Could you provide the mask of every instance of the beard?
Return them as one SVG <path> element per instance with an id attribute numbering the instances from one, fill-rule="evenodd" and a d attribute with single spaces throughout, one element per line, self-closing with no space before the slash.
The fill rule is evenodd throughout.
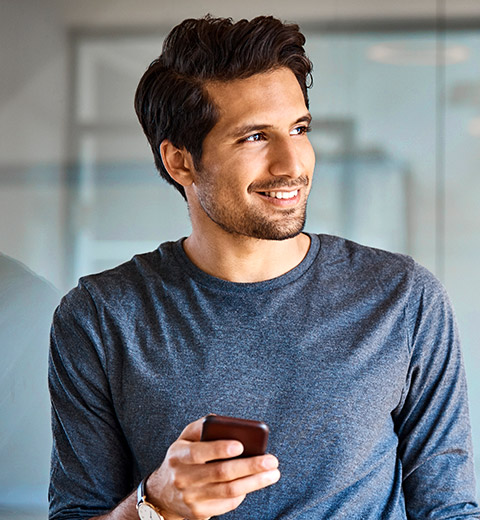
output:
<path id="1" fill-rule="evenodd" d="M 284 240 L 295 237 L 303 231 L 306 220 L 306 201 L 300 213 L 298 209 L 283 210 L 283 219 L 277 219 L 273 221 L 260 214 L 256 214 L 253 211 L 248 214 L 244 214 L 237 219 L 233 220 L 232 215 L 216 210 L 210 206 L 208 210 L 203 206 L 209 218 L 225 231 L 231 234 L 266 240 Z"/>
<path id="2" fill-rule="evenodd" d="M 224 231 L 234 235 L 266 240 L 284 240 L 293 238 L 303 231 L 306 219 L 307 195 L 297 207 L 287 209 L 273 208 L 275 214 L 265 208 L 264 212 L 259 206 L 239 206 L 234 199 L 222 199 L 222 193 L 229 193 L 228 186 L 219 187 L 212 182 L 208 172 L 202 169 L 198 172 L 202 181 L 201 186 L 197 186 L 197 194 L 200 205 L 207 216 Z M 309 184 L 309 179 L 304 175 L 295 180 L 278 178 L 266 183 L 254 183 L 248 189 L 249 193 L 254 192 L 262 192 L 276 189 L 301 187 L 307 189 Z"/>

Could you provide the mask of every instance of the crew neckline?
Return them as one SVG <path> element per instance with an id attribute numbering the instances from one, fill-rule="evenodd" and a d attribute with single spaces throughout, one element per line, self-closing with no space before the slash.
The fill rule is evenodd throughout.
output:
<path id="1" fill-rule="evenodd" d="M 305 233 L 310 239 L 310 245 L 306 255 L 300 263 L 296 266 L 282 275 L 271 279 L 257 282 L 236 282 L 224 280 L 216 277 L 205 272 L 199 268 L 189 259 L 184 250 L 183 245 L 184 237 L 175 242 L 171 243 L 174 256 L 186 273 L 197 282 L 210 288 L 223 291 L 232 292 L 261 292 L 267 290 L 271 290 L 291 283 L 299 278 L 310 268 L 321 249 L 321 240 L 318 234 Z"/>

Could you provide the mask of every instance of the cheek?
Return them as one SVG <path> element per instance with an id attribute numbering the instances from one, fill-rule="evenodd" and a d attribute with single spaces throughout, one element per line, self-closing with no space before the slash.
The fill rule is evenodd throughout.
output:
<path id="1" fill-rule="evenodd" d="M 235 189 L 244 188 L 252 181 L 259 169 L 259 164 L 261 161 L 257 155 L 251 154 L 232 154 L 228 159 L 223 162 L 222 167 L 215 172 L 216 180 L 218 186 Z"/>

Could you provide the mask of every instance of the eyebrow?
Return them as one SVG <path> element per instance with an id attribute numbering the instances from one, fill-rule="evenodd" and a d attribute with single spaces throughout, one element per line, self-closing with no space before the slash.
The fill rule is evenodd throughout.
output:
<path id="1" fill-rule="evenodd" d="M 247 124 L 236 128 L 229 134 L 233 138 L 239 138 L 247 134 L 273 128 L 273 125 L 263 124 Z M 293 124 L 294 125 L 301 123 L 305 123 L 310 124 L 312 120 L 312 117 L 310 113 L 307 113 L 296 120 Z"/>

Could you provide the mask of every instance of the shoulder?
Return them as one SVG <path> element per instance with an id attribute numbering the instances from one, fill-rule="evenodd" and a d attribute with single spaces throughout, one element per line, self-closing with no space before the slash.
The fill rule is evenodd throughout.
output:
<path id="1" fill-rule="evenodd" d="M 146 319 L 153 307 L 160 302 L 162 286 L 171 274 L 172 264 L 170 246 L 167 242 L 154 251 L 137 255 L 127 262 L 108 270 L 80 278 L 77 286 L 69 291 L 62 299 L 54 314 L 52 330 L 52 339 L 62 344 L 62 348 L 93 350 L 94 355 L 104 358 L 104 346 L 106 342 L 114 344 L 120 336 L 136 326 L 136 321 Z"/>
<path id="2" fill-rule="evenodd" d="M 153 288 L 164 284 L 179 275 L 174 250 L 177 243 L 171 242 L 162 243 L 159 248 L 153 251 L 136 255 L 130 260 L 110 269 L 97 273 L 81 277 L 77 286 L 68 293 L 64 299 L 67 302 L 92 300 L 97 304 L 111 302 L 117 304 L 138 294 L 148 292 Z"/>
<path id="3" fill-rule="evenodd" d="M 19 261 L 0 253 L 0 301 L 12 302 L 12 300 L 27 304 L 32 308 L 37 307 L 51 307 L 54 303 L 58 301 L 60 295 L 56 288 L 48 281 L 32 271 L 26 266 Z"/>
<path id="4" fill-rule="evenodd" d="M 418 264 L 410 256 L 360 244 L 350 240 L 330 235 L 319 235 L 321 246 L 319 258 L 323 267 L 338 276 L 342 275 L 354 280 L 358 283 L 370 283 L 374 285 L 390 285 L 394 282 L 410 285 L 413 281 Z"/>
<path id="5" fill-rule="evenodd" d="M 361 245 L 351 241 L 329 236 L 326 240 L 333 254 L 333 258 L 342 259 L 349 272 L 358 293 L 387 304 L 394 301 L 400 304 L 405 321 L 406 332 L 410 349 L 418 349 L 420 345 L 428 352 L 434 344 L 437 345 L 441 335 L 448 336 L 448 340 L 444 339 L 443 344 L 449 346 L 456 334 L 456 328 L 454 312 L 446 289 L 435 275 L 408 255 L 390 252 L 376 248 Z"/>
<path id="6" fill-rule="evenodd" d="M 332 235 L 322 234 L 318 235 L 321 245 L 322 257 L 325 262 L 329 262 L 337 264 L 341 262 L 350 268 L 364 268 L 370 266 L 377 268 L 382 266 L 389 267 L 396 266 L 400 268 L 409 269 L 415 261 L 409 256 L 404 254 L 393 252 L 370 246 L 361 244 L 348 239 Z"/>
<path id="7" fill-rule="evenodd" d="M 408 255 L 397 253 L 359 244 L 353 241 L 329 235 L 320 235 L 321 249 L 318 262 L 323 272 L 329 273 L 329 278 L 354 288 L 357 293 L 382 295 L 386 298 L 401 300 L 414 314 L 420 306 L 448 305 L 448 298 L 445 289 L 436 276 Z"/>
<path id="8" fill-rule="evenodd" d="M 62 299 L 55 313 L 54 324 L 58 325 L 62 322 L 76 323 L 84 327 L 105 328 L 110 329 L 113 324 L 120 325 L 132 322 L 136 316 L 151 312 L 155 306 L 159 306 L 169 293 L 172 285 L 177 283 L 182 274 L 181 268 L 175 258 L 175 249 L 176 243 L 168 242 L 151 252 L 136 255 L 130 260 L 111 269 L 98 273 L 85 276 L 80 278 L 77 286 L 70 290 Z"/>

